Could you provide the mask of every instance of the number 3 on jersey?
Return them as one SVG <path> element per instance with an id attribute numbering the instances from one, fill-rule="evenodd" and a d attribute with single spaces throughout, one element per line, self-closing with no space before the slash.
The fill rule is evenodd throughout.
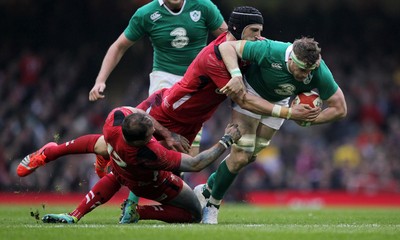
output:
<path id="1" fill-rule="evenodd" d="M 171 36 L 175 36 L 176 37 L 172 40 L 171 45 L 176 48 L 182 48 L 189 44 L 189 38 L 187 37 L 187 33 L 186 29 L 180 27 L 175 29 L 170 33 Z"/>
<path id="2" fill-rule="evenodd" d="M 113 149 L 113 147 L 109 144 L 107 142 L 107 151 L 110 156 L 111 157 L 113 161 L 115 161 L 117 165 L 123 168 L 127 166 L 127 163 L 123 161 Z"/>

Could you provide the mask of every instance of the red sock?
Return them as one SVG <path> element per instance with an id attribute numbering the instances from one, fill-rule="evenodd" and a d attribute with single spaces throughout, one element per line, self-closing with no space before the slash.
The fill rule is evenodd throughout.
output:
<path id="1" fill-rule="evenodd" d="M 94 153 L 94 148 L 95 144 L 100 136 L 103 136 L 100 134 L 88 134 L 90 135 L 85 135 L 71 141 L 69 141 L 59 145 L 46 148 L 44 152 L 46 156 L 46 160 L 44 161 L 49 162 L 55 160 L 60 157 L 65 155 L 72 154 Z"/>
<path id="2" fill-rule="evenodd" d="M 170 205 L 143 205 L 139 206 L 138 204 L 137 209 L 141 220 L 158 220 L 163 221 L 169 223 L 191 223 L 195 220 L 194 219 L 191 213 L 186 210 Z"/>
<path id="3" fill-rule="evenodd" d="M 89 192 L 81 202 L 79 206 L 73 211 L 69 215 L 77 217 L 79 219 L 91 211 L 98 206 L 105 203 L 113 197 L 115 193 L 119 190 L 121 186 L 113 174 L 109 173 L 98 181 L 96 184 Z"/>

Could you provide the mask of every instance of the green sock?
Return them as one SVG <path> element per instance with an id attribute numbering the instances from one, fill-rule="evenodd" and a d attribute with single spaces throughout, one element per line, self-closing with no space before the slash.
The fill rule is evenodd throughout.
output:
<path id="1" fill-rule="evenodd" d="M 209 177 L 207 181 L 207 186 L 211 189 L 213 188 L 215 181 L 216 176 L 216 172 L 213 172 Z"/>
<path id="2" fill-rule="evenodd" d="M 224 195 L 235 179 L 237 175 L 230 172 L 226 164 L 226 161 L 222 161 L 218 168 L 216 172 L 215 177 L 214 183 L 212 189 L 212 197 L 219 200 L 223 199 Z"/>
<path id="3" fill-rule="evenodd" d="M 207 188 L 204 188 L 202 193 L 205 198 L 208 199 L 211 195 L 211 191 L 208 189 L 212 189 L 213 186 L 215 181 L 216 172 L 215 172 L 211 174 L 208 179 L 206 184 Z"/>
<path id="4" fill-rule="evenodd" d="M 139 200 L 139 196 L 138 198 L 133 192 L 130 192 L 128 197 L 128 201 L 129 200 L 135 203 L 136 204 L 138 204 Z"/>

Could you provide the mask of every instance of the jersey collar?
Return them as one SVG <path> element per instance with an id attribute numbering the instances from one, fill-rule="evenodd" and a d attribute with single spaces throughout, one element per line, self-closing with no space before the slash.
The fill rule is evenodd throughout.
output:
<path id="1" fill-rule="evenodd" d="M 293 48 L 293 44 L 292 44 L 288 46 L 285 53 L 285 60 L 287 69 L 290 74 L 292 74 L 289 68 L 288 63 L 289 58 L 291 51 L 292 53 Z"/>
<path id="2" fill-rule="evenodd" d="M 164 0 L 158 0 L 160 6 L 163 6 L 164 4 L 165 9 L 166 9 L 173 15 L 179 15 L 183 10 L 185 6 L 186 2 L 186 0 L 183 0 L 183 4 L 179 12 L 176 13 L 172 11 L 165 5 Z"/>

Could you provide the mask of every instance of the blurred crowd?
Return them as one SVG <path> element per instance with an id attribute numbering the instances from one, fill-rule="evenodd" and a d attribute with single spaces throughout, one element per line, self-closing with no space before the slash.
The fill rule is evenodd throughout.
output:
<path id="1" fill-rule="evenodd" d="M 106 115 L 114 107 L 121 105 L 136 105 L 146 98 L 152 57 L 150 45 L 144 41 L 133 47 L 110 78 L 105 100 L 89 103 L 88 95 L 108 46 L 122 31 L 139 3 L 124 4 L 119 1 L 106 6 L 89 0 L 86 4 L 80 3 L 72 9 L 68 3 L 61 7 L 54 3 L 47 2 L 48 17 L 54 16 L 58 21 L 37 20 L 47 37 L 37 33 L 36 27 L 29 27 L 29 17 L 37 16 L 44 4 L 30 8 L 21 14 L 18 7 L 8 5 L 6 17 L 12 20 L 24 16 L 20 23 L 23 33 L 12 33 L 1 36 L 0 59 L 0 191 L 32 191 L 87 192 L 97 179 L 93 166 L 95 159 L 93 154 L 66 156 L 39 169 L 29 177 L 21 178 L 16 176 L 15 169 L 24 156 L 36 150 L 49 141 L 66 142 L 86 133 L 100 133 Z M 257 161 L 241 172 L 228 194 L 226 200 L 242 200 L 244 193 L 255 190 L 280 190 L 287 189 L 308 190 L 341 190 L 370 193 L 389 192 L 400 192 L 400 55 L 396 39 L 400 39 L 400 18 L 388 17 L 382 9 L 372 7 L 360 12 L 349 9 L 331 10 L 328 16 L 311 9 L 301 15 L 296 15 L 292 21 L 285 19 L 280 27 L 276 25 L 285 9 L 270 13 L 266 17 L 263 35 L 273 39 L 291 41 L 303 35 L 314 36 L 322 48 L 322 55 L 345 94 L 348 106 L 348 117 L 340 122 L 303 128 L 292 121 L 287 121 L 273 139 L 271 145 L 259 154 Z M 204 127 L 202 148 L 208 147 L 220 137 L 230 115 L 230 105 L 227 100 L 218 110 L 216 114 Z M 215 164 L 199 173 L 186 174 L 185 178 L 191 186 L 204 182 L 217 165 Z M 79 38 L 73 42 L 55 26 L 68 26 L 67 17 L 59 17 L 68 9 L 70 16 L 82 29 L 74 29 L 67 33 Z M 108 12 L 105 20 L 94 13 L 87 15 L 88 7 L 100 12 Z M 316 19 L 307 25 L 310 15 Z M 223 7 L 222 3 L 215 1 L 219 7 Z M 225 14 L 231 9 L 222 9 Z"/>

